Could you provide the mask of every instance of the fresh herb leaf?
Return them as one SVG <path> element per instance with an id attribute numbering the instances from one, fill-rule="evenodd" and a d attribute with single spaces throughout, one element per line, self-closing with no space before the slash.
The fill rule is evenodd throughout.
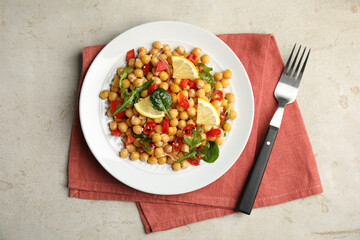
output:
<path id="1" fill-rule="evenodd" d="M 222 125 L 221 126 L 221 127 L 224 131 L 224 137 L 226 136 L 226 132 L 223 128 L 224 124 L 226 123 L 229 118 L 230 112 L 230 103 L 228 97 L 226 96 L 228 107 L 224 113 L 225 119 Z"/>
<path id="2" fill-rule="evenodd" d="M 181 158 L 182 159 L 177 160 L 178 163 L 180 163 L 189 158 L 196 158 L 197 151 L 195 150 L 186 155 Z"/>
<path id="3" fill-rule="evenodd" d="M 139 140 L 139 144 L 140 142 L 146 152 L 149 153 L 151 152 L 151 149 L 149 144 L 151 140 L 148 138 L 147 138 L 143 140 L 141 139 Z"/>
<path id="4" fill-rule="evenodd" d="M 206 147 L 202 150 L 198 152 L 201 154 L 206 154 L 201 158 L 205 161 L 209 163 L 213 163 L 214 162 L 218 159 L 219 155 L 219 149 L 218 145 L 214 142 L 211 141 L 208 147 Z"/>
<path id="5" fill-rule="evenodd" d="M 123 72 L 120 76 L 119 85 L 119 87 L 126 97 L 130 96 L 129 95 L 129 92 L 123 87 L 122 80 L 126 78 L 127 76 L 127 72 L 133 67 L 126 67 Z"/>
<path id="6" fill-rule="evenodd" d="M 211 88 L 210 96 L 211 96 L 214 89 L 215 84 L 215 80 L 214 76 L 209 72 L 213 70 L 213 69 L 209 67 L 202 63 L 199 63 L 198 65 L 203 67 L 202 72 L 203 73 L 199 73 L 200 78 L 204 80 L 209 84 L 210 84 Z"/>
<path id="7" fill-rule="evenodd" d="M 170 114 L 169 116 L 168 109 L 171 107 L 172 103 L 172 98 L 169 92 L 168 92 L 162 88 L 158 88 L 151 93 L 150 98 L 153 108 L 159 111 L 164 111 L 171 120 Z"/>
<path id="8" fill-rule="evenodd" d="M 147 135 L 146 134 L 142 132 L 141 134 L 136 134 L 133 132 L 132 131 L 132 135 L 137 138 L 146 138 L 149 136 Z"/>
<path id="9" fill-rule="evenodd" d="M 201 133 L 203 130 L 203 129 L 201 126 L 197 131 L 194 129 L 192 129 L 193 133 L 193 137 L 192 139 L 189 137 L 185 135 L 184 136 L 184 140 L 185 140 L 188 145 L 189 143 L 190 148 L 189 151 L 191 152 L 195 147 L 197 145 L 202 141 Z"/>
<path id="10" fill-rule="evenodd" d="M 121 106 L 117 106 L 117 108 L 115 112 L 113 112 L 113 115 L 115 115 L 121 111 L 125 111 L 126 110 L 126 106 L 131 105 L 133 105 L 137 102 L 142 91 L 146 90 L 154 81 L 155 80 L 152 80 L 145 83 L 141 86 L 136 88 L 137 89 L 132 90 L 131 94 L 127 97 L 126 96 L 123 103 Z"/>

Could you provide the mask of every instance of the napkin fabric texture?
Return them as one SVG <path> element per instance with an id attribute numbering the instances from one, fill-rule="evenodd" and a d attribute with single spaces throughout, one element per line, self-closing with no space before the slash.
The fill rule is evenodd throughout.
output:
<path id="1" fill-rule="evenodd" d="M 217 36 L 222 40 L 234 51 L 246 69 L 252 85 L 255 103 L 255 113 L 252 132 L 245 148 L 241 155 L 231 169 L 216 181 L 199 190 L 184 194 L 167 196 L 150 194 L 138 191 L 127 186 L 118 181 L 105 171 L 92 154 L 85 141 L 80 125 L 78 107 L 75 116 L 70 149 L 68 173 L 69 179 L 70 196 L 87 199 L 135 201 L 147 233 L 169 229 L 199 221 L 235 213 L 234 209 L 254 161 L 256 154 L 260 148 L 269 123 L 277 107 L 277 102 L 273 94 L 275 88 L 284 66 L 274 36 L 267 34 L 227 34 Z M 273 205 L 321 193 L 322 188 L 317 166 L 311 146 L 298 105 L 294 102 L 286 107 L 282 123 L 254 205 L 255 208 Z M 91 63 L 98 53 L 104 46 L 93 46 L 83 48 L 83 63 L 79 91 L 86 72 Z M 235 77 L 229 81 L 242 81 Z M 303 79 L 307 82 L 312 79 Z"/>

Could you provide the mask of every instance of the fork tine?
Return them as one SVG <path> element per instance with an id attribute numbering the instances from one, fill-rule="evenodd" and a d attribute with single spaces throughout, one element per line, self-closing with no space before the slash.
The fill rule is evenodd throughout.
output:
<path id="1" fill-rule="evenodd" d="M 297 78 L 297 86 L 299 86 L 300 82 L 301 79 L 304 72 L 305 67 L 309 56 L 311 51 L 311 50 L 310 48 L 304 62 L 298 77 Z"/>
<path id="2" fill-rule="evenodd" d="M 293 70 L 298 56 L 301 48 L 301 44 L 298 50 L 294 60 L 289 71 L 288 70 L 288 75 L 292 76 Z"/>
<path id="3" fill-rule="evenodd" d="M 297 66 L 294 72 L 293 77 L 296 77 L 298 75 L 298 71 L 300 67 L 302 60 L 303 57 L 305 53 L 306 49 L 306 46 L 303 51 Z"/>
<path id="4" fill-rule="evenodd" d="M 295 44 L 292 50 L 287 62 L 285 66 L 282 74 L 285 74 L 289 71 L 287 70 L 293 54 L 294 50 L 296 46 L 296 44 Z"/>

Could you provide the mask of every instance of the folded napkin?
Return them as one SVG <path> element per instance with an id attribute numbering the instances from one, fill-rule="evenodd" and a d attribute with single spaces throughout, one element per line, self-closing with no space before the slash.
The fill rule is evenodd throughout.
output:
<path id="1" fill-rule="evenodd" d="M 261 144 L 271 118 L 277 107 L 277 102 L 273 95 L 274 90 L 284 66 L 275 40 L 273 35 L 255 34 L 227 34 L 218 36 L 235 52 L 244 66 L 250 78 L 254 94 L 255 104 L 255 112 L 253 128 L 248 142 L 243 152 L 231 169 L 216 181 L 205 187 L 196 191 L 184 194 L 170 196 L 149 194 L 135 190 L 121 183 L 106 172 L 91 153 L 85 141 L 80 125 L 78 107 L 75 116 L 70 149 L 68 173 L 69 179 L 70 196 L 87 199 L 119 200 L 124 201 L 136 201 L 145 229 L 147 233 L 169 229 L 195 222 L 234 213 L 235 206 Z M 282 124 L 280 129 L 254 205 L 255 208 L 273 205 L 321 193 L 322 187 L 316 163 L 310 142 L 297 103 L 295 102 L 286 107 Z M 79 90 L 87 70 L 92 61 L 104 46 L 95 46 L 83 48 L 83 64 Z M 240 79 L 231 79 L 235 81 Z"/>

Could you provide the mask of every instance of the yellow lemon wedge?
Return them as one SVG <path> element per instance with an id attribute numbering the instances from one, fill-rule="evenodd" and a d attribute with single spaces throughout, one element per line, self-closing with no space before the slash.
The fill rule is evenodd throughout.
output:
<path id="1" fill-rule="evenodd" d="M 218 111 L 215 108 L 211 103 L 206 100 L 202 99 L 203 98 L 198 98 L 197 114 L 197 118 L 196 122 L 197 124 L 201 124 L 209 126 L 218 126 L 220 123 L 220 119 Z"/>
<path id="2" fill-rule="evenodd" d="M 199 77 L 198 75 L 198 71 L 194 64 L 192 62 L 185 58 L 180 56 L 173 56 L 171 57 L 173 69 L 173 78 L 190 79 L 195 79 Z"/>
<path id="3" fill-rule="evenodd" d="M 159 111 L 153 108 L 150 100 L 150 96 L 149 96 L 145 98 L 140 98 L 138 102 L 135 104 L 134 105 L 135 109 L 142 115 L 153 119 L 165 117 L 165 113 L 161 111 Z"/>

